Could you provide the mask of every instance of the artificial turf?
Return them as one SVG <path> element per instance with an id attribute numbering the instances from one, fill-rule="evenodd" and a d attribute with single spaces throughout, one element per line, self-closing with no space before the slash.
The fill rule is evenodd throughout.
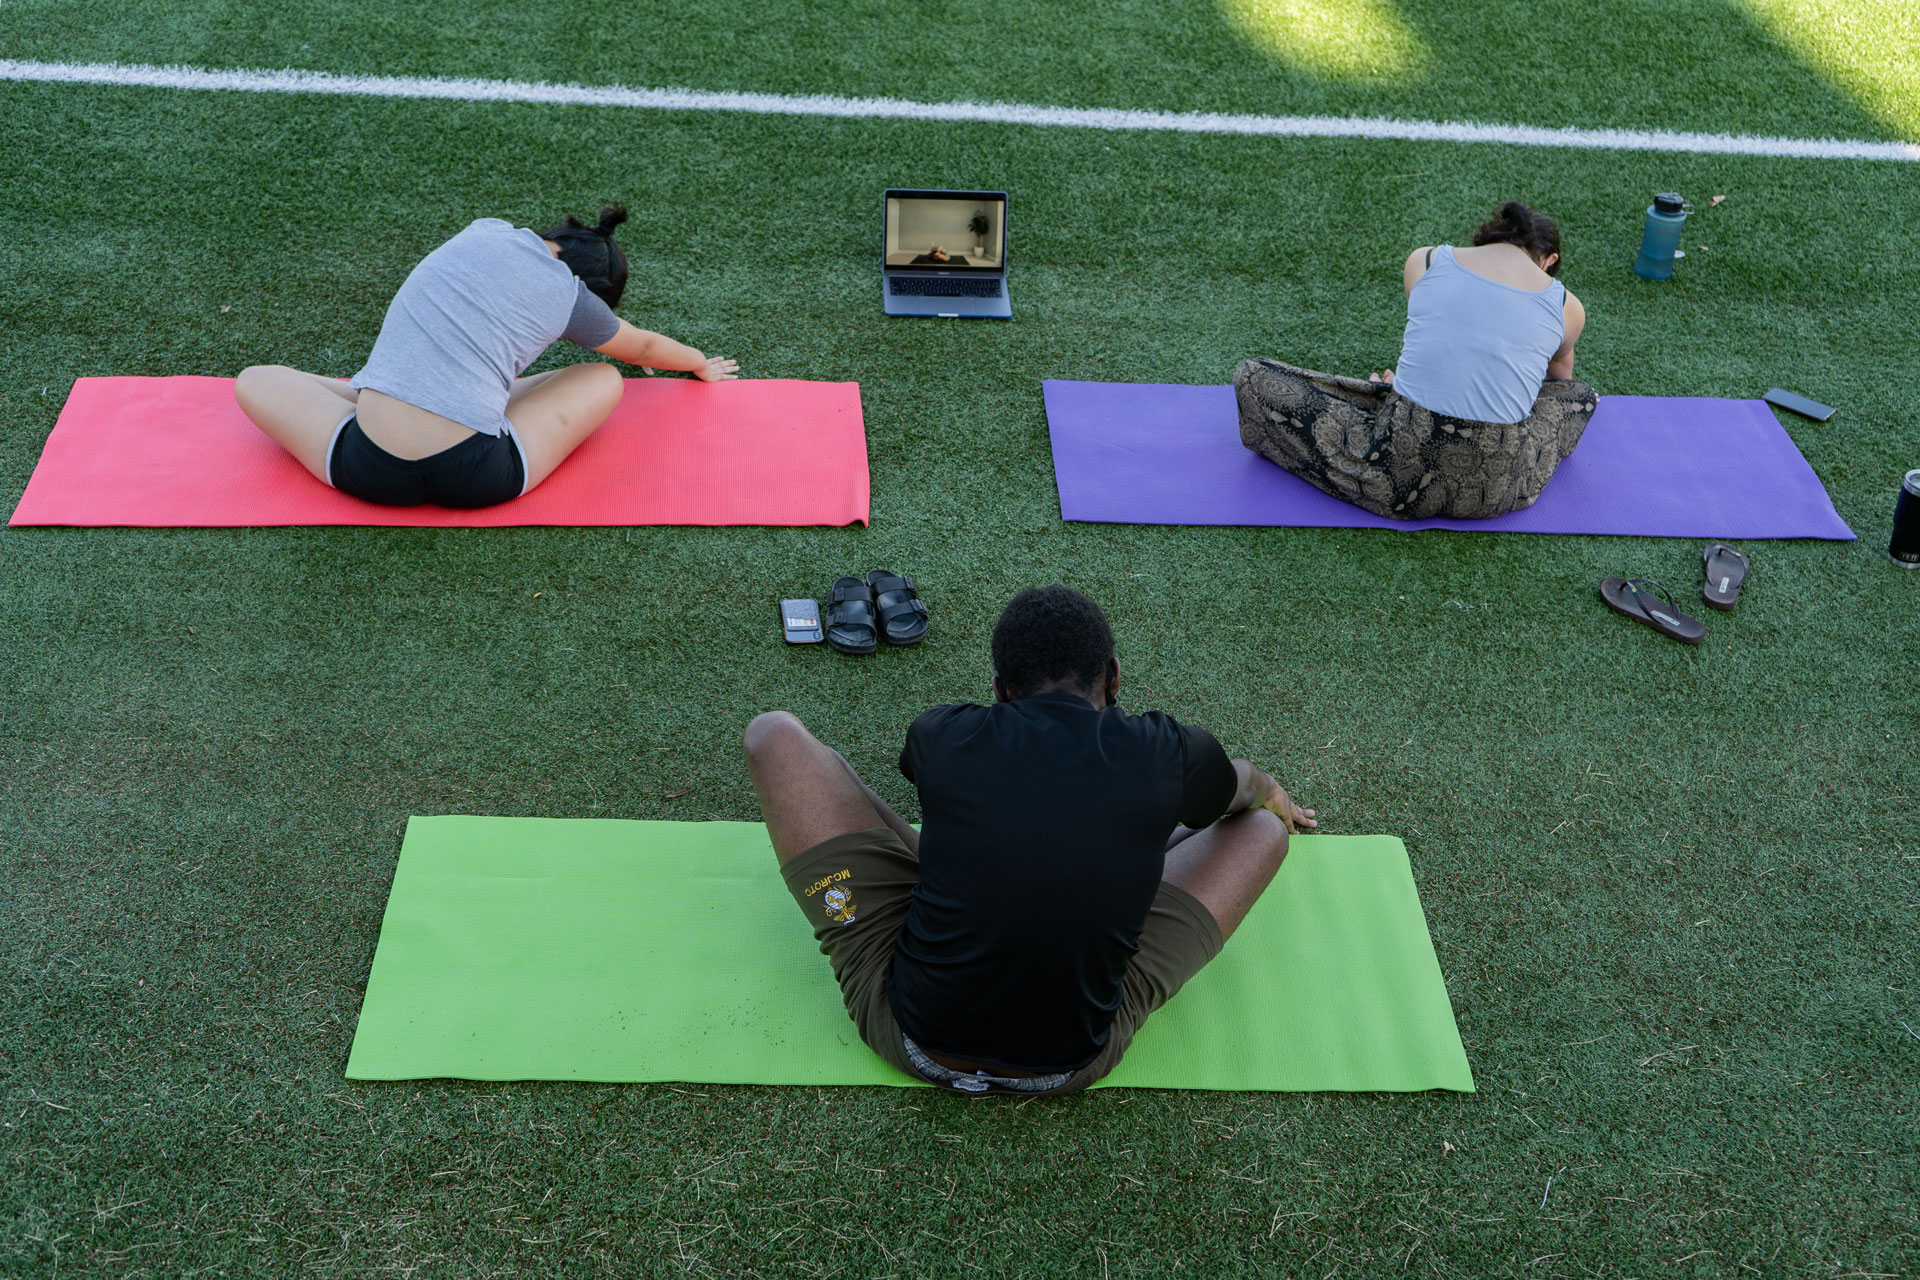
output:
<path id="1" fill-rule="evenodd" d="M 1920 186 L 1902 165 L 163 92 L 0 85 L 0 496 L 15 502 L 75 376 L 230 372 L 255 361 L 350 373 L 411 262 L 476 215 L 536 225 L 624 197 L 636 274 L 623 313 L 767 375 L 862 381 L 875 489 L 870 530 L 10 530 L 0 534 L 0 1271 L 10 1274 L 1437 1275 L 1908 1274 L 1920 1266 L 1915 1096 L 1919 1080 L 1916 582 L 1881 555 L 1898 475 L 1920 462 L 1908 399 Z M 1170 709 L 1276 772 L 1336 830 L 1405 837 L 1480 1091 L 1475 1096 L 1104 1094 L 1012 1105 L 866 1090 L 357 1083 L 341 1074 L 404 822 L 410 813 L 754 819 L 737 732 L 760 709 L 794 709 L 911 814 L 891 759 L 918 708 L 985 693 L 987 629 L 1014 589 L 1060 579 L 1096 594 L 1118 629 L 1129 705 Z M 1749 396 L 1782 384 L 1841 407 L 1830 423 L 1786 422 L 1861 542 L 1759 542 L 1743 603 L 1689 650 L 1606 612 L 1593 587 L 1607 573 L 1652 573 L 1692 596 L 1698 545 L 1668 540 L 1061 524 L 1037 386 L 1043 377 L 1222 382 L 1245 354 L 1355 372 L 1392 361 L 1403 315 L 1397 266 L 1410 246 L 1454 239 L 1508 195 L 1562 219 L 1568 282 L 1590 311 L 1577 369 L 1604 393 Z M 187 5 L 153 1 L 102 14 L 37 2 L 0 6 L 0 55 L 1168 107 L 1911 138 L 1899 105 L 1857 100 L 1727 2 L 1389 6 L 1424 51 L 1401 79 L 1318 73 L 1263 46 L 1212 5 L 679 5 Z M 885 185 L 1002 185 L 1012 193 L 1013 324 L 890 323 L 877 309 L 877 194 Z M 860 661 L 780 644 L 772 602 L 872 566 L 915 573 L 934 612 L 926 644 Z M 1653 287 L 1628 270 L 1649 193 L 1729 197 L 1691 222 L 1677 280 Z M 1861 2 L 1852 13 L 1911 39 L 1905 6 Z"/>

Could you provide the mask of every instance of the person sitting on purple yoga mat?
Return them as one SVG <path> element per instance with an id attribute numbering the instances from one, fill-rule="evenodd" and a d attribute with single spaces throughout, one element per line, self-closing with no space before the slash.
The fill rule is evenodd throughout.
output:
<path id="1" fill-rule="evenodd" d="M 735 378 L 738 365 L 632 325 L 614 315 L 628 278 L 627 260 L 611 233 L 627 216 L 623 208 L 607 207 L 593 228 L 572 217 L 542 235 L 497 219 L 478 219 L 420 261 L 396 294 L 365 366 L 348 383 L 282 366 L 252 366 L 238 375 L 234 395 L 245 414 L 319 479 L 349 494 L 381 505 L 479 508 L 506 502 L 539 484 L 614 411 L 623 394 L 624 380 L 616 366 L 589 362 L 522 378 L 517 376 L 561 337 L 631 365 L 692 372 L 707 382 Z"/>
<path id="2" fill-rule="evenodd" d="M 1475 232 L 1472 248 L 1420 247 L 1408 255 L 1403 272 L 1409 314 L 1398 367 L 1364 380 L 1304 370 L 1269 358 L 1242 363 L 1234 377 L 1243 444 L 1334 497 L 1388 518 L 1488 518 L 1532 505 L 1562 460 L 1573 452 L 1598 404 L 1593 388 L 1572 378 L 1574 347 L 1585 325 L 1585 308 L 1555 277 L 1561 262 L 1559 230 L 1553 219 L 1510 200 Z"/>
<path id="3" fill-rule="evenodd" d="M 1228 756 L 1210 734 L 1157 711 L 1128 716 L 1115 705 L 1121 675 L 1111 629 L 1098 604 L 1075 590 L 1054 586 L 1021 592 L 1006 607 L 992 632 L 993 705 L 940 705 L 919 716 L 908 730 L 898 768 L 918 790 L 924 822 L 918 832 L 881 799 L 840 755 L 784 710 L 758 715 L 744 733 L 748 764 L 783 877 L 829 959 L 858 1034 L 881 1058 L 911 1075 L 967 1093 L 1062 1093 L 1087 1087 L 1115 1067 L 1144 1020 L 1215 956 L 1278 871 L 1293 831 L 1318 825 L 1266 772 Z"/>

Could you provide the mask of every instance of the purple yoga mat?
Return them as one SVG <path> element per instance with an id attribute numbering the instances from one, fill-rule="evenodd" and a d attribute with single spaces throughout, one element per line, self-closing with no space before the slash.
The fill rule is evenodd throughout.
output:
<path id="1" fill-rule="evenodd" d="M 1818 478 L 1762 400 L 1604 396 L 1576 453 L 1564 461 L 1533 507 L 1491 519 L 1390 521 L 1331 497 L 1248 450 L 1240 442 L 1232 387 L 1047 381 L 1043 386 L 1063 519 L 1088 522 L 1384 528 L 1749 539 L 1786 538 L 1853 539 Z"/>

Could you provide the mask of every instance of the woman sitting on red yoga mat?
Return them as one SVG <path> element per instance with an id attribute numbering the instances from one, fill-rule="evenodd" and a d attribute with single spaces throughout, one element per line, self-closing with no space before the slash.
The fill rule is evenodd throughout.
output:
<path id="1" fill-rule="evenodd" d="M 320 479 L 344 492 L 381 505 L 477 508 L 505 502 L 536 486 L 609 417 L 621 399 L 624 380 L 615 366 L 591 362 L 523 378 L 517 376 L 561 337 L 631 365 L 692 372 L 707 382 L 737 378 L 737 364 L 630 325 L 614 315 L 629 274 L 625 256 L 611 235 L 627 214 L 610 206 L 591 229 L 571 216 L 543 236 L 496 219 L 478 219 L 427 256 L 409 275 L 390 306 L 370 357 L 349 384 L 282 366 L 250 366 L 236 380 L 235 398 L 250 419 Z"/>

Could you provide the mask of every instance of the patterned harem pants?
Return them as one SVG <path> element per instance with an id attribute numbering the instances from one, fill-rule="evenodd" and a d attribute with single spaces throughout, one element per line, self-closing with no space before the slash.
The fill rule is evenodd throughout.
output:
<path id="1" fill-rule="evenodd" d="M 1536 500 L 1561 461 L 1573 452 L 1597 406 L 1597 394 L 1580 381 L 1545 381 L 1528 419 L 1509 425 L 1475 422 L 1429 412 L 1383 384 L 1300 369 L 1272 359 L 1251 359 L 1239 366 L 1234 381 L 1244 445 L 1331 495 L 1390 519 L 1485 518 L 1528 507 Z"/>

